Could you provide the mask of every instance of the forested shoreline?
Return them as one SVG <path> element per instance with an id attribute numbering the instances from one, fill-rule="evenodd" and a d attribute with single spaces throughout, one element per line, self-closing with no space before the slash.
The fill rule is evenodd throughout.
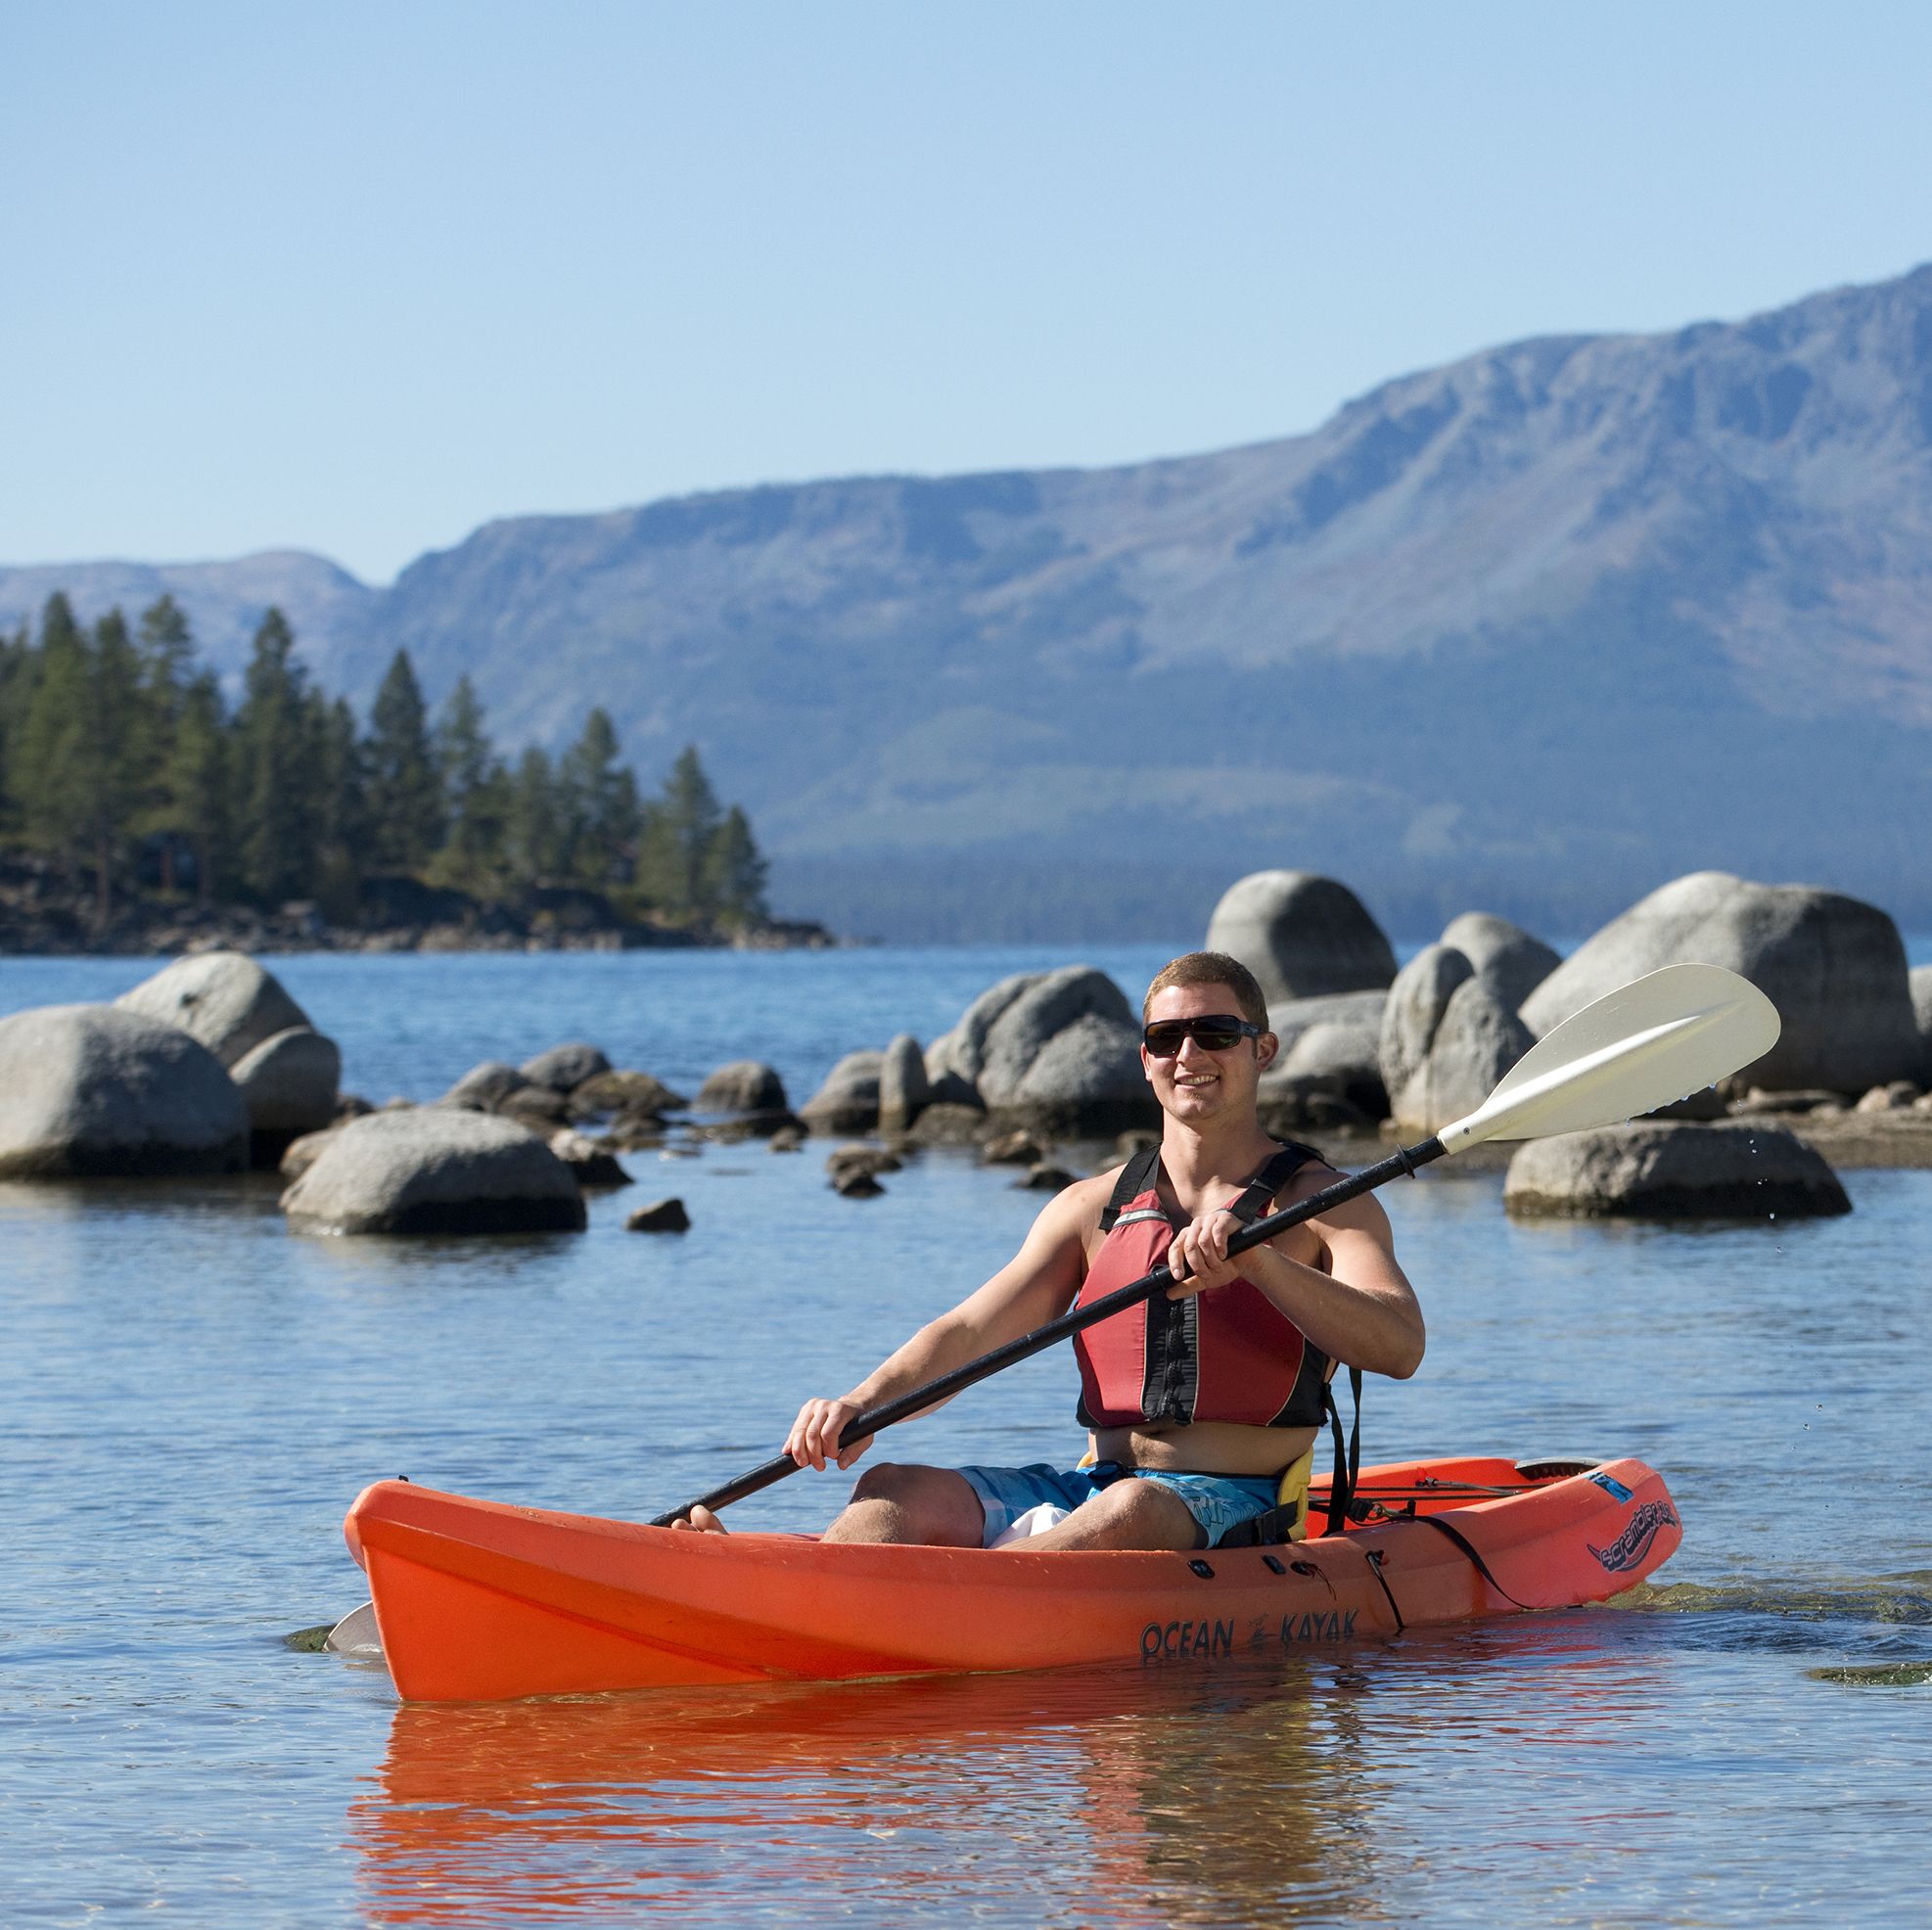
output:
<path id="1" fill-rule="evenodd" d="M 86 626 L 56 592 L 34 628 L 0 637 L 0 950 L 36 908 L 92 944 L 252 920 L 271 937 L 351 942 L 400 932 L 445 944 L 567 941 L 613 943 L 824 941 L 814 927 L 779 926 L 768 917 L 765 863 L 743 808 L 717 800 L 694 746 L 682 751 L 656 796 L 644 796 L 607 712 L 594 707 L 561 758 L 531 745 L 512 761 L 498 754 L 467 674 L 432 715 L 406 651 L 394 655 L 363 723 L 348 702 L 314 683 L 279 608 L 264 613 L 233 705 L 214 670 L 201 663 L 186 613 L 164 595 L 129 622 L 117 607 Z"/>

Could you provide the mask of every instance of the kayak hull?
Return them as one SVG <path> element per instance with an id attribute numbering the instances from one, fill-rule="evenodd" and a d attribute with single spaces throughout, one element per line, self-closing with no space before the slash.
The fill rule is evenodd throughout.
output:
<path id="1" fill-rule="evenodd" d="M 386 1657 L 398 1692 L 408 1700 L 482 1701 L 559 1693 L 991 1671 L 1114 1662 L 1138 1669 L 1200 1666 L 1237 1655 L 1319 1648 L 1439 1624 L 1601 1601 L 1649 1575 L 1677 1550 L 1681 1526 L 1662 1478 L 1638 1460 L 1608 1461 L 1583 1473 L 1532 1480 L 1504 1459 L 1465 1458 L 1396 1463 L 1363 1470 L 1358 1491 L 1371 1519 L 1297 1544 L 1184 1552 L 1081 1553 L 838 1544 L 783 1534 L 710 1536 L 486 1501 L 397 1482 L 375 1483 L 356 1499 L 345 1527 L 350 1548 L 368 1574 Z"/>

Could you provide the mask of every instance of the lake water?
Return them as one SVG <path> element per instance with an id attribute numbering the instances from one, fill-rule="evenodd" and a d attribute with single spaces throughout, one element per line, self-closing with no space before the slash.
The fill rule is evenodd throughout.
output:
<path id="1" fill-rule="evenodd" d="M 1932 1172 L 1849 1172 L 1855 1214 L 1838 1221 L 1684 1228 L 1511 1224 L 1496 1176 L 1443 1168 L 1384 1193 L 1430 1322 L 1429 1357 L 1414 1382 L 1370 1385 L 1364 1453 L 1631 1451 L 1666 1473 L 1685 1518 L 1685 1546 L 1641 1607 L 1524 1618 L 1311 1656 L 1147 1677 L 1127 1671 L 446 1709 L 398 1706 L 380 1667 L 289 1650 L 281 1637 L 363 1598 L 339 1522 L 364 1482 L 394 1473 L 462 1492 L 607 1514 L 649 1515 L 769 1454 L 802 1398 L 838 1390 L 1008 1255 L 1040 1202 L 962 1153 L 926 1153 L 867 1202 L 830 1193 L 818 1143 L 789 1158 L 750 1143 L 680 1160 L 627 1154 L 637 1187 L 593 1201 L 587 1234 L 491 1241 L 314 1241 L 286 1234 L 272 1179 L 0 1189 L 6 1341 L 1 1350 L 0 1922 L 162 1920 L 216 1926 L 962 1920 L 997 1925 L 1902 1923 L 1932 1910 L 1923 1848 L 1932 1797 L 1932 1533 L 1918 1489 L 1927 1412 Z M 768 1057 L 801 1099 L 841 1052 L 908 1030 L 928 1038 L 993 978 L 1065 955 L 1035 950 L 288 959 L 274 968 L 345 1052 L 345 1084 L 374 1098 L 433 1096 L 476 1061 L 583 1036 L 687 1089 L 726 1057 Z M 894 1442 L 898 1456 L 1020 1461 L 1073 1450 L 1071 1361 L 1050 1354 L 980 1387 Z M 0 960 L 0 1009 L 115 993 L 153 968 L 126 960 Z M 837 1506 L 845 1479 L 804 1474 L 742 1505 L 744 1525 L 813 1527 Z M 624 1235 L 629 1204 L 676 1191 L 695 1224 L 677 1240 Z M 1171 947 L 1090 951 L 1134 990 Z"/>

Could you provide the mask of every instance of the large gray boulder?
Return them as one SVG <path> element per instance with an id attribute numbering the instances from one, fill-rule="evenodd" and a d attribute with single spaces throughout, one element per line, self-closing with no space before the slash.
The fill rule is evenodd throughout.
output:
<path id="1" fill-rule="evenodd" d="M 761 1062 L 743 1060 L 728 1063 L 713 1072 L 700 1086 L 695 1103 L 699 1111 L 712 1113 L 771 1114 L 789 1112 L 789 1103 L 781 1078 L 774 1068 Z"/>
<path id="2" fill-rule="evenodd" d="M 1525 1217 L 1717 1218 L 1753 1219 L 1849 1213 L 1850 1201 L 1828 1164 L 1812 1148 L 1783 1128 L 1738 1124 L 1700 1125 L 1639 1122 L 1524 1143 L 1512 1159 L 1505 1181 L 1505 1204 L 1510 1213 Z"/>
<path id="3" fill-rule="evenodd" d="M 931 1091 L 923 1054 L 916 1038 L 903 1033 L 893 1039 L 882 1056 L 879 1073 L 879 1121 L 882 1128 L 891 1131 L 901 1130 L 911 1124 L 930 1101 Z"/>
<path id="4" fill-rule="evenodd" d="M 1102 1022 L 1110 1047 L 1126 1034 L 1135 1063 L 1135 1078 L 1140 1078 L 1137 1059 L 1139 1027 L 1123 991 L 1106 974 L 1088 966 L 1070 966 L 1040 975 L 1002 1010 L 987 1033 L 978 1080 L 980 1093 L 990 1111 L 1015 1105 L 1031 1072 L 1056 1036 L 1088 1017 Z M 1103 1034 L 1089 1028 L 1087 1051 L 1097 1044 Z"/>
<path id="5" fill-rule="evenodd" d="M 613 1070 L 596 1076 L 574 1088 L 570 1095 L 572 1117 L 593 1118 L 606 1113 L 654 1116 L 689 1107 L 691 1101 L 646 1072 L 635 1070 Z"/>
<path id="6" fill-rule="evenodd" d="M 1278 1039 L 1277 1065 L 1292 1053 L 1302 1035 L 1318 1027 L 1337 1027 L 1350 1032 L 1379 1034 L 1389 993 L 1383 989 L 1328 994 L 1275 1002 L 1268 1008 L 1268 1028 Z"/>
<path id="7" fill-rule="evenodd" d="M 1323 1021 L 1298 1033 L 1293 1043 L 1261 1078 L 1259 1097 L 1265 1107 L 1273 1101 L 1292 1109 L 1299 1106 L 1303 1116 L 1315 1123 L 1307 1102 L 1317 1094 L 1340 1100 L 1364 1124 L 1375 1124 L 1388 1114 L 1388 1095 L 1379 1065 L 1380 994 L 1356 995 L 1373 998 L 1375 1005 L 1350 1017 Z"/>
<path id="8" fill-rule="evenodd" d="M 1425 1064 L 1452 993 L 1476 975 L 1470 959 L 1458 948 L 1440 942 L 1425 946 L 1401 970 L 1388 994 L 1379 1033 L 1379 1065 L 1392 1105 Z"/>
<path id="9" fill-rule="evenodd" d="M 584 1042 L 573 1042 L 558 1045 L 528 1060 L 519 1068 L 525 1079 L 532 1083 L 560 1093 L 568 1094 L 591 1080 L 612 1070 L 611 1062 L 600 1048 Z"/>
<path id="10" fill-rule="evenodd" d="M 1389 987 L 1396 974 L 1396 960 L 1388 939 L 1356 896 L 1338 881 L 1298 871 L 1276 870 L 1254 873 L 1238 881 L 1221 896 L 1210 920 L 1205 948 L 1231 954 L 1254 973 L 1269 1002 Z"/>
<path id="11" fill-rule="evenodd" d="M 1442 934 L 1441 943 L 1460 951 L 1510 1012 L 1518 1011 L 1529 994 L 1562 964 L 1560 953 L 1509 921 L 1489 913 L 1469 912 L 1454 918 Z"/>
<path id="12" fill-rule="evenodd" d="M 816 1093 L 800 1110 L 800 1116 L 813 1132 L 845 1134 L 871 1130 L 879 1125 L 882 1053 L 870 1050 L 851 1051 L 836 1064 Z"/>
<path id="13" fill-rule="evenodd" d="M 994 1024 L 1025 993 L 1049 975 L 1042 972 L 1016 974 L 993 985 L 975 998 L 952 1029 L 933 1041 L 927 1050 L 925 1060 L 932 1103 L 982 1105 L 978 1082 L 983 1066 L 987 1040 Z"/>
<path id="14" fill-rule="evenodd" d="M 250 1147 L 249 1117 L 243 1095 L 216 1057 L 182 1029 L 135 1011 L 84 1004 L 28 1009 L 0 1021 L 0 1177 L 51 1178 L 234 1172 L 247 1168 Z"/>
<path id="15" fill-rule="evenodd" d="M 194 1037 L 231 1070 L 254 1048 L 280 1033 L 309 1026 L 308 1017 L 273 976 L 243 952 L 216 950 L 177 959 L 116 999 L 116 1006 L 175 1026 Z"/>
<path id="16" fill-rule="evenodd" d="M 1712 963 L 1738 972 L 1770 995 L 1782 1020 L 1782 1036 L 1769 1054 L 1737 1075 L 1739 1084 L 1773 1089 L 1824 1087 L 1854 1094 L 1912 1074 L 1919 1047 L 1903 942 L 1889 915 L 1858 900 L 1812 887 L 1764 885 L 1709 870 L 1679 879 L 1651 894 L 1593 936 L 1532 993 L 1521 1010 L 1524 1021 L 1539 1037 L 1592 1000 L 1633 979 L 1678 961 Z"/>
<path id="17" fill-rule="evenodd" d="M 1139 1062 L 1139 1030 L 1090 1011 L 1054 1032 L 1037 1050 L 1018 1082 L 992 1107 L 999 1115 L 1058 1136 L 1099 1136 L 1158 1119 L 1159 1111 Z"/>
<path id="18" fill-rule="evenodd" d="M 354 1119 L 331 1133 L 317 1158 L 281 1198 L 292 1230 L 320 1233 L 456 1234 L 577 1230 L 585 1225 L 585 1211 L 575 1176 L 544 1143 L 511 1121 L 456 1109 L 424 1108 Z"/>
<path id="19" fill-rule="evenodd" d="M 1488 981 L 1472 972 L 1456 979 L 1453 961 L 1468 962 L 1453 947 L 1428 947 L 1407 969 L 1425 965 L 1405 994 L 1400 981 L 1389 1003 L 1395 1033 L 1385 1026 L 1382 1062 L 1385 1078 L 1394 1070 L 1402 1080 L 1389 1085 L 1390 1114 L 1403 1133 L 1430 1133 L 1477 1109 L 1534 1041 L 1523 1022 L 1497 995 Z M 1440 1010 L 1425 1035 L 1422 1023 L 1440 998 Z"/>
<path id="20" fill-rule="evenodd" d="M 437 1103 L 442 1106 L 483 1112 L 495 1112 L 513 1095 L 529 1086 L 530 1080 L 518 1069 L 500 1061 L 485 1061 L 470 1069 Z"/>
<path id="21" fill-rule="evenodd" d="M 933 1107 L 982 1106 L 1005 1125 L 1027 1125 L 1064 1135 L 1113 1132 L 1158 1114 L 1138 1061 L 1140 1025 L 1126 996 L 1111 978 L 1091 967 L 1074 966 L 1049 972 L 1016 975 L 978 996 L 955 1027 L 930 1047 L 925 1058 Z"/>
<path id="22" fill-rule="evenodd" d="M 245 1099 L 253 1133 L 282 1141 L 272 1149 L 277 1156 L 288 1139 L 328 1126 L 336 1116 L 342 1057 L 334 1041 L 305 1026 L 293 1027 L 262 1041 L 233 1066 L 230 1075 Z"/>

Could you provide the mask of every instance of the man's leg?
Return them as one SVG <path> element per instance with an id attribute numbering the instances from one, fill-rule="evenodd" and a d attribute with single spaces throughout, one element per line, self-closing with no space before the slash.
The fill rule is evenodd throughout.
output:
<path id="1" fill-rule="evenodd" d="M 822 1535 L 825 1541 L 896 1543 L 981 1547 L 985 1530 L 985 1510 L 971 1484 L 954 1470 L 912 1464 L 878 1464 L 861 1475 L 849 1505 Z"/>
<path id="2" fill-rule="evenodd" d="M 1191 1550 L 1200 1545 L 1201 1532 L 1187 1505 L 1172 1488 L 1132 1478 L 1116 1481 L 1072 1511 L 1065 1520 L 1046 1532 L 1007 1544 L 1010 1551 L 1038 1552 L 1061 1550 Z"/>

